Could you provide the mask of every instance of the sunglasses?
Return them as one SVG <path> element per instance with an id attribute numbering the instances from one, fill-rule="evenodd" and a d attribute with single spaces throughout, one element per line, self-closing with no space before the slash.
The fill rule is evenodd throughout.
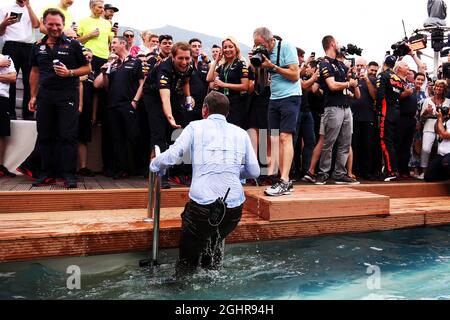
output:
<path id="1" fill-rule="evenodd" d="M 125 34 L 124 37 L 127 38 L 134 38 L 134 35 L 130 34 Z"/>

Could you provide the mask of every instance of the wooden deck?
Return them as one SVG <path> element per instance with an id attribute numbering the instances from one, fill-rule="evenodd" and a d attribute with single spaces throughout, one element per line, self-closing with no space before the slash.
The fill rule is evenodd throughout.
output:
<path id="1" fill-rule="evenodd" d="M 153 225 L 143 221 L 146 216 L 147 191 L 143 189 L 98 189 L 94 190 L 54 191 L 49 190 L 33 191 L 16 191 L 0 192 L 0 262 L 28 260 L 67 256 L 81 256 L 150 250 Z M 246 188 L 248 200 L 244 209 L 244 216 L 237 229 L 228 239 L 229 243 L 246 242 L 360 232 L 370 232 L 450 224 L 450 183 L 427 184 L 417 183 L 401 183 L 397 184 L 370 184 L 353 187 L 333 186 L 312 186 L 296 185 L 296 191 L 290 196 L 269 199 L 263 195 L 263 188 Z M 181 222 L 180 215 L 188 197 L 186 187 L 162 192 L 161 248 L 173 248 L 178 246 Z"/>

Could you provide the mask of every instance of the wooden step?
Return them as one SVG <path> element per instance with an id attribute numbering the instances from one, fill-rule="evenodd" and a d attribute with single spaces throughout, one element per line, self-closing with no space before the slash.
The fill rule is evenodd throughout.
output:
<path id="1" fill-rule="evenodd" d="M 342 217 L 385 215 L 389 215 L 389 197 L 368 192 L 362 191 L 347 187 L 319 186 L 296 186 L 294 191 L 290 196 L 276 197 L 269 197 L 264 195 L 264 189 L 261 188 L 256 190 L 247 191 L 248 198 L 246 208 L 266 220 L 271 221 L 299 220 L 306 219 L 320 219 Z"/>
<path id="2" fill-rule="evenodd" d="M 85 211 L 42 213 L 20 213 L 0 215 L 0 262 L 31 260 L 56 257 L 79 256 L 144 251 L 148 251 L 151 246 L 153 225 L 143 221 L 147 214 L 145 209 L 127 209 L 119 210 Z M 318 236 L 349 233 L 383 231 L 407 228 L 433 226 L 450 224 L 450 201 L 448 197 L 437 197 L 433 198 L 415 198 L 395 199 L 391 201 L 389 216 L 370 216 L 338 217 L 323 219 L 308 219 L 268 222 L 249 212 L 245 211 L 241 222 L 227 240 L 227 243 L 248 242 Z M 166 208 L 162 210 L 160 241 L 161 248 L 177 248 L 179 242 L 181 223 L 180 215 L 184 207 Z"/>

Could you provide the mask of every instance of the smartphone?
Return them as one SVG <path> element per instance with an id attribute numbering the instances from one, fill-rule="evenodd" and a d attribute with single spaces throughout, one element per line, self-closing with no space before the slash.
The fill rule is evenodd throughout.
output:
<path id="1" fill-rule="evenodd" d="M 11 12 L 10 15 L 10 17 L 12 17 L 16 19 L 18 23 L 19 21 L 20 23 L 23 14 L 21 13 Z"/>
<path id="2" fill-rule="evenodd" d="M 315 58 L 316 54 L 317 53 L 313 52 L 311 53 L 311 57 Z"/>
<path id="3" fill-rule="evenodd" d="M 115 22 L 112 28 L 112 29 L 117 28 L 118 28 L 119 24 L 118 22 Z"/>

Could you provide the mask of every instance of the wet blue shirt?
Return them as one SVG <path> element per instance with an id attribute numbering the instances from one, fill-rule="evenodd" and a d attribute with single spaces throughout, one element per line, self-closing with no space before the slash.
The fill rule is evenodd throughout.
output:
<path id="1" fill-rule="evenodd" d="M 225 116 L 215 114 L 204 120 L 191 122 L 172 146 L 165 152 L 152 161 L 149 169 L 162 175 L 169 166 L 179 164 L 189 153 L 193 169 L 193 177 L 189 195 L 190 199 L 201 205 L 208 205 L 213 203 L 220 197 L 224 197 L 228 189 L 232 188 L 227 199 L 228 208 L 237 208 L 245 202 L 244 191 L 240 180 L 256 178 L 260 175 L 260 168 L 248 134 L 240 128 L 227 122 Z"/>

